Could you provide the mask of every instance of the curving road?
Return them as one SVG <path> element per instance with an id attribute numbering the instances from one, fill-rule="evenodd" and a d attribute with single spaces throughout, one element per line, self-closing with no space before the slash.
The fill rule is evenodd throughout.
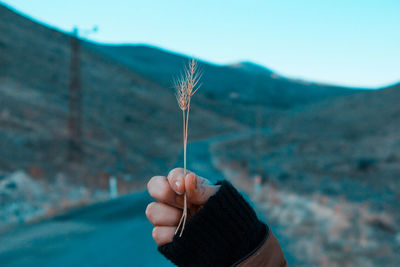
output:
<path id="1" fill-rule="evenodd" d="M 141 192 L 75 210 L 63 215 L 31 225 L 18 227 L 5 233 L 0 234 L 0 266 L 39 266 L 43 267 L 52 266 L 173 266 L 157 251 L 157 247 L 151 237 L 152 225 L 148 222 L 144 214 L 145 206 L 152 200 L 146 192 Z M 250 129 L 242 132 L 222 135 L 190 143 L 188 149 L 188 168 L 213 181 L 224 178 L 222 174 L 213 166 L 209 149 L 212 143 L 247 137 L 253 133 Z M 178 161 L 177 166 L 182 166 L 183 158 Z"/>
<path id="2" fill-rule="evenodd" d="M 32 225 L 20 227 L 0 235 L 0 266 L 126 266 L 173 266 L 156 251 L 156 245 L 151 237 L 152 226 L 146 219 L 144 215 L 145 208 L 150 199 L 146 192 L 141 192 L 76 210 L 64 215 Z"/>

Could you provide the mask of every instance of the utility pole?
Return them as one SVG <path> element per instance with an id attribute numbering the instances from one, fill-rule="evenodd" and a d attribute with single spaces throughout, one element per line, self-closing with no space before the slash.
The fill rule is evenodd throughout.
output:
<path id="1" fill-rule="evenodd" d="M 82 137 L 82 91 L 81 84 L 80 61 L 80 42 L 78 34 L 78 29 L 74 28 L 70 41 L 70 71 L 69 94 L 69 105 L 68 128 L 68 160 L 72 162 L 81 162 L 83 156 Z"/>
<path id="2" fill-rule="evenodd" d="M 70 69 L 69 76 L 70 74 L 69 89 L 69 110 L 67 130 L 68 130 L 68 160 L 71 162 L 75 162 L 79 163 L 83 158 L 82 129 L 82 98 L 81 75 L 81 41 L 79 37 L 79 32 L 77 27 L 75 27 L 70 38 Z M 83 35 L 87 35 L 98 31 L 98 27 L 94 25 L 93 29 L 83 31 Z"/>

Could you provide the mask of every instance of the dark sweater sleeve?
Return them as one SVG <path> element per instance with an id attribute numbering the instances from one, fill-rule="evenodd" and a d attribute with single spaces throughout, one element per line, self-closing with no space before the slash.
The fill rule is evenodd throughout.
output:
<path id="1" fill-rule="evenodd" d="M 237 190 L 228 181 L 221 181 L 216 184 L 221 185 L 220 189 L 206 203 L 203 208 L 186 223 L 184 231 L 181 237 L 175 235 L 172 242 L 159 247 L 158 250 L 166 257 L 178 266 L 230 266 L 237 263 L 246 258 L 261 246 L 268 234 L 268 227 L 258 219 L 253 209 Z"/>

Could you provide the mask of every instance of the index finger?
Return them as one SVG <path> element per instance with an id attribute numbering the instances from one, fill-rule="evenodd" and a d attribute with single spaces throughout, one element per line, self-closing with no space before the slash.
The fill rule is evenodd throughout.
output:
<path id="1" fill-rule="evenodd" d="M 184 202 L 184 200 L 183 195 L 179 195 L 173 191 L 166 177 L 164 176 L 155 176 L 150 179 L 150 180 L 147 185 L 148 191 L 151 196 L 155 199 L 160 202 L 165 203 L 178 208 L 183 208 Z"/>

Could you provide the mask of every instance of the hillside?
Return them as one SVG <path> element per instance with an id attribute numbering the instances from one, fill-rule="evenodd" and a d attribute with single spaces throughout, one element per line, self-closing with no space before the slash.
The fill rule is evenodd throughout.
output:
<path id="1" fill-rule="evenodd" d="M 286 78 L 265 67 L 249 62 L 220 65 L 199 61 L 203 74 L 202 87 L 193 99 L 189 130 L 188 167 L 213 180 L 225 177 L 253 197 L 257 208 L 279 238 L 291 266 L 328 266 L 333 262 L 343 266 L 392 266 L 399 261 L 400 233 L 399 223 L 400 179 L 400 84 L 374 91 L 357 90 Z M 119 193 L 126 193 L 143 189 L 147 180 L 153 175 L 164 174 L 182 162 L 181 114 L 176 103 L 172 83 L 188 60 L 187 56 L 144 45 L 109 45 L 80 40 L 81 50 L 80 58 L 82 93 L 83 158 L 81 162 L 71 162 L 67 160 L 71 37 L 67 34 L 28 18 L 0 4 L 0 229 L 13 223 L 22 223 L 53 215 L 71 207 L 109 199 L 109 175 L 117 176 Z M 257 195 L 252 177 L 259 173 L 265 182 Z"/>
<path id="2" fill-rule="evenodd" d="M 65 163 L 66 156 L 69 70 L 70 53 L 68 36 L 59 32 L 36 23 L 0 6 L 0 57 L 1 61 L 0 83 L 1 119 L 0 168 L 5 171 L 20 169 L 39 169 L 39 176 L 53 176 L 55 172 L 77 170 L 80 175 L 85 172 L 87 176 L 99 178 L 106 176 L 105 172 L 117 172 L 130 173 L 137 179 L 141 181 L 148 178 L 151 173 L 165 172 L 172 167 L 180 153 L 180 115 L 173 93 L 167 89 L 133 71 L 122 63 L 89 48 L 84 44 L 81 55 L 82 67 L 81 72 L 83 92 L 83 127 L 85 159 L 81 166 L 72 166 Z M 221 132 L 234 130 L 242 127 L 238 122 L 222 119 L 213 112 L 199 108 L 193 109 L 192 118 L 193 127 L 190 137 L 197 138 Z M 80 183 L 86 180 L 78 178 Z"/>
<path id="3" fill-rule="evenodd" d="M 237 64 L 225 65 L 214 65 L 203 61 L 200 67 L 204 71 L 203 80 L 202 93 L 210 98 L 233 103 L 242 102 L 250 104 L 261 104 L 281 108 L 289 108 L 295 106 L 314 102 L 328 97 L 353 93 L 352 91 L 347 88 L 316 84 L 311 82 L 302 82 L 289 79 L 281 76 L 263 67 L 250 62 L 242 62 Z M 175 54 L 152 47 L 140 45 L 110 46 L 112 45 L 96 45 L 92 49 L 100 51 L 123 63 L 136 72 L 166 87 L 170 86 L 172 77 L 176 76 L 182 69 L 187 57 L 181 55 Z M 237 95 L 232 98 L 232 94 Z"/>
<path id="4" fill-rule="evenodd" d="M 338 193 L 335 188 L 340 191 L 335 184 L 342 183 L 344 179 L 367 184 L 375 190 L 382 190 L 386 193 L 390 192 L 395 196 L 399 186 L 398 173 L 400 173 L 400 106 L 397 102 L 400 98 L 400 84 L 378 91 L 367 91 L 357 94 L 324 101 L 308 106 L 301 112 L 287 112 L 275 126 L 274 130 L 269 135 L 255 133 L 251 139 L 222 145 L 230 153 L 234 154 L 239 150 L 245 155 L 250 157 L 248 161 L 253 172 L 257 172 L 258 166 L 262 166 L 272 179 L 287 181 L 287 185 L 297 190 L 318 184 L 321 180 L 326 178 L 331 181 L 326 184 L 326 191 Z M 220 147 L 217 151 L 222 155 L 225 150 Z M 321 190 L 325 190 L 325 186 L 319 184 Z M 351 192 L 350 187 L 343 192 Z"/>
<path id="5" fill-rule="evenodd" d="M 84 174 L 89 177 L 107 177 L 106 172 L 117 172 L 130 173 L 137 179 L 141 180 L 153 173 L 163 173 L 174 165 L 180 152 L 180 117 L 171 86 L 172 80 L 181 70 L 188 58 L 151 47 L 141 46 L 109 46 L 82 41 L 81 62 L 81 75 L 83 91 L 83 122 L 85 161 L 79 166 L 65 165 L 67 129 L 69 69 L 70 55 L 70 36 L 28 19 L 0 5 L 0 95 L 1 119 L 0 168 L 6 171 L 24 168 L 37 176 L 51 176 L 60 171 L 79 170 L 77 176 Z M 300 83 L 284 78 L 251 63 L 245 63 L 227 66 L 218 66 L 203 62 L 201 66 L 204 72 L 203 86 L 193 103 L 190 138 L 197 139 L 254 125 L 256 113 L 265 117 L 263 123 L 270 124 L 276 121 L 282 109 L 323 99 L 330 96 L 347 94 L 354 91 L 341 88 Z"/>
<path id="6" fill-rule="evenodd" d="M 346 266 L 390 266 L 399 261 L 400 229 L 398 225 L 400 218 L 399 201 L 400 203 L 400 104 L 400 84 L 377 91 L 368 91 L 357 94 L 324 101 L 307 107 L 301 112 L 288 112 L 268 135 L 257 131 L 249 138 L 218 144 L 213 147 L 212 152 L 216 166 L 237 183 L 248 188 L 249 193 L 253 192 L 251 176 L 260 173 L 266 182 L 263 197 L 257 201 L 258 206 L 269 222 L 276 225 L 287 239 L 286 250 L 296 256 L 296 264 L 320 266 L 327 262 L 333 262 Z"/>

